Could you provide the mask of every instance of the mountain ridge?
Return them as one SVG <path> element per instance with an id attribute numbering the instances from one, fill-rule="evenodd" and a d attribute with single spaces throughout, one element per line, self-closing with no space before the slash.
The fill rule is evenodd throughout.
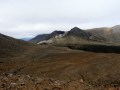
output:
<path id="1" fill-rule="evenodd" d="M 79 42 L 82 40 L 87 41 L 102 42 L 107 42 L 120 43 L 120 25 L 118 25 L 110 28 L 108 27 L 96 28 L 84 30 L 77 27 L 72 28 L 70 31 L 53 31 L 52 33 L 45 35 L 44 34 L 40 35 L 37 36 L 30 40 L 30 42 L 40 43 L 43 42 L 47 43 L 47 41 L 53 42 L 55 43 L 60 41 L 64 42 L 67 40 L 65 39 L 71 40 L 72 43 L 72 41 L 75 42 L 75 40 L 77 44 L 77 40 Z M 44 38 L 38 37 L 41 36 L 44 35 Z M 37 41 L 36 39 L 37 37 Z"/>

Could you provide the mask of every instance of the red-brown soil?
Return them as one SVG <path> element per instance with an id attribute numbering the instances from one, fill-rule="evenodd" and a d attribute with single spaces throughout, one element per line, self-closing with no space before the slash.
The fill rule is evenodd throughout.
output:
<path id="1" fill-rule="evenodd" d="M 19 74 L 19 78 L 23 76 L 21 75 L 27 76 L 25 75 L 29 75 L 35 78 L 37 77 L 41 78 L 44 77 L 47 84 L 44 84 L 44 82 L 40 82 L 43 84 L 36 89 L 33 87 L 35 89 L 17 89 L 19 90 L 119 90 L 120 82 L 120 54 L 110 53 L 100 53 L 90 52 L 79 50 L 73 50 L 66 47 L 58 47 L 50 45 L 34 45 L 27 48 L 26 51 L 14 57 L 4 58 L 0 58 L 0 70 L 2 79 L 1 80 L 3 79 L 2 73 L 13 73 L 17 74 L 16 77 L 16 79 Z M 60 82 L 66 82 L 64 83 L 60 83 L 61 87 L 57 87 L 50 83 L 49 84 L 49 79 L 51 78 Z M 24 79 L 27 80 L 23 83 L 27 84 L 31 83 L 35 83 L 36 82 L 29 80 L 31 81 Z M 12 83 L 17 83 L 20 81 L 14 81 L 14 79 Z M 32 88 L 32 85 L 36 85 L 34 84 L 30 84 Z M 9 90 L 15 90 L 13 89 L 6 89 Z M 16 76 L 12 76 L 13 79 Z M 2 86 L 3 89 L 0 90 L 4 90 L 4 88 Z M 62 85 L 65 84 L 66 86 Z M 52 82 L 55 83 L 55 82 L 56 81 Z"/>

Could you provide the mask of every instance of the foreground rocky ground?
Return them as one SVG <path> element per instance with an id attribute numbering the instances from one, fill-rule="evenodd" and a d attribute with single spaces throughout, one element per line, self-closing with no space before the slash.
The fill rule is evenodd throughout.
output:
<path id="1" fill-rule="evenodd" d="M 4 57 L 0 58 L 0 90 L 120 90 L 120 54 L 112 53 L 102 53 L 90 52 L 79 50 L 73 50 L 66 47 L 60 47 L 44 45 L 40 45 L 36 46 L 33 46 L 28 48 L 26 52 L 22 53 L 17 56 L 9 58 Z"/>
<path id="2" fill-rule="evenodd" d="M 53 78 L 49 78 L 45 76 L 43 77 L 34 77 L 30 75 L 17 75 L 10 73 L 2 73 L 4 74 L 0 76 L 0 90 L 120 90 L 120 87 L 114 86 L 108 86 L 110 85 L 102 86 L 93 86 L 89 84 L 86 84 L 83 79 L 78 80 L 76 81 L 72 80 L 66 81 L 57 80 Z"/>

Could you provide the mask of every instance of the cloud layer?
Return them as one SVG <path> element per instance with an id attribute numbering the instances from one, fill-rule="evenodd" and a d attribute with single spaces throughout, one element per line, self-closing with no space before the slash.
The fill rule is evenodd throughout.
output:
<path id="1" fill-rule="evenodd" d="M 120 4 L 119 6 L 120 0 L 0 0 L 0 33 L 1 33 L 12 36 L 16 38 L 30 37 L 34 36 L 38 34 L 44 33 L 48 33 L 54 30 L 68 30 L 73 27 L 76 26 L 77 26 L 84 29 L 96 27 L 113 26 L 119 24 L 120 24 Z"/>

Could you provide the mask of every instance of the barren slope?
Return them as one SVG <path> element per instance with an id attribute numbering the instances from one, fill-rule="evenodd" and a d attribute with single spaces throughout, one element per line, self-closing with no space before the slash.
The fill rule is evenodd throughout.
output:
<path id="1" fill-rule="evenodd" d="M 119 82 L 120 76 L 119 77 L 120 72 L 119 70 L 120 68 L 120 56 L 119 54 L 111 53 L 97 53 L 84 51 L 78 50 L 72 50 L 66 47 L 60 47 L 45 45 L 37 45 L 39 46 L 34 46 L 30 48 L 27 52 L 20 54 L 22 55 L 17 57 L 11 58 L 7 58 L 9 62 L 5 62 L 0 64 L 1 70 L 1 72 L 8 72 L 13 69 L 22 68 L 19 74 L 27 75 L 40 76 L 38 77 L 44 76 L 44 75 L 48 77 L 58 79 L 56 80 L 74 81 L 74 80 L 78 81 L 81 79 L 83 79 L 86 83 L 90 83 L 92 85 L 103 85 L 110 84 L 108 85 L 116 84 L 120 85 L 120 80 Z M 7 67 L 4 67 L 5 66 Z"/>

